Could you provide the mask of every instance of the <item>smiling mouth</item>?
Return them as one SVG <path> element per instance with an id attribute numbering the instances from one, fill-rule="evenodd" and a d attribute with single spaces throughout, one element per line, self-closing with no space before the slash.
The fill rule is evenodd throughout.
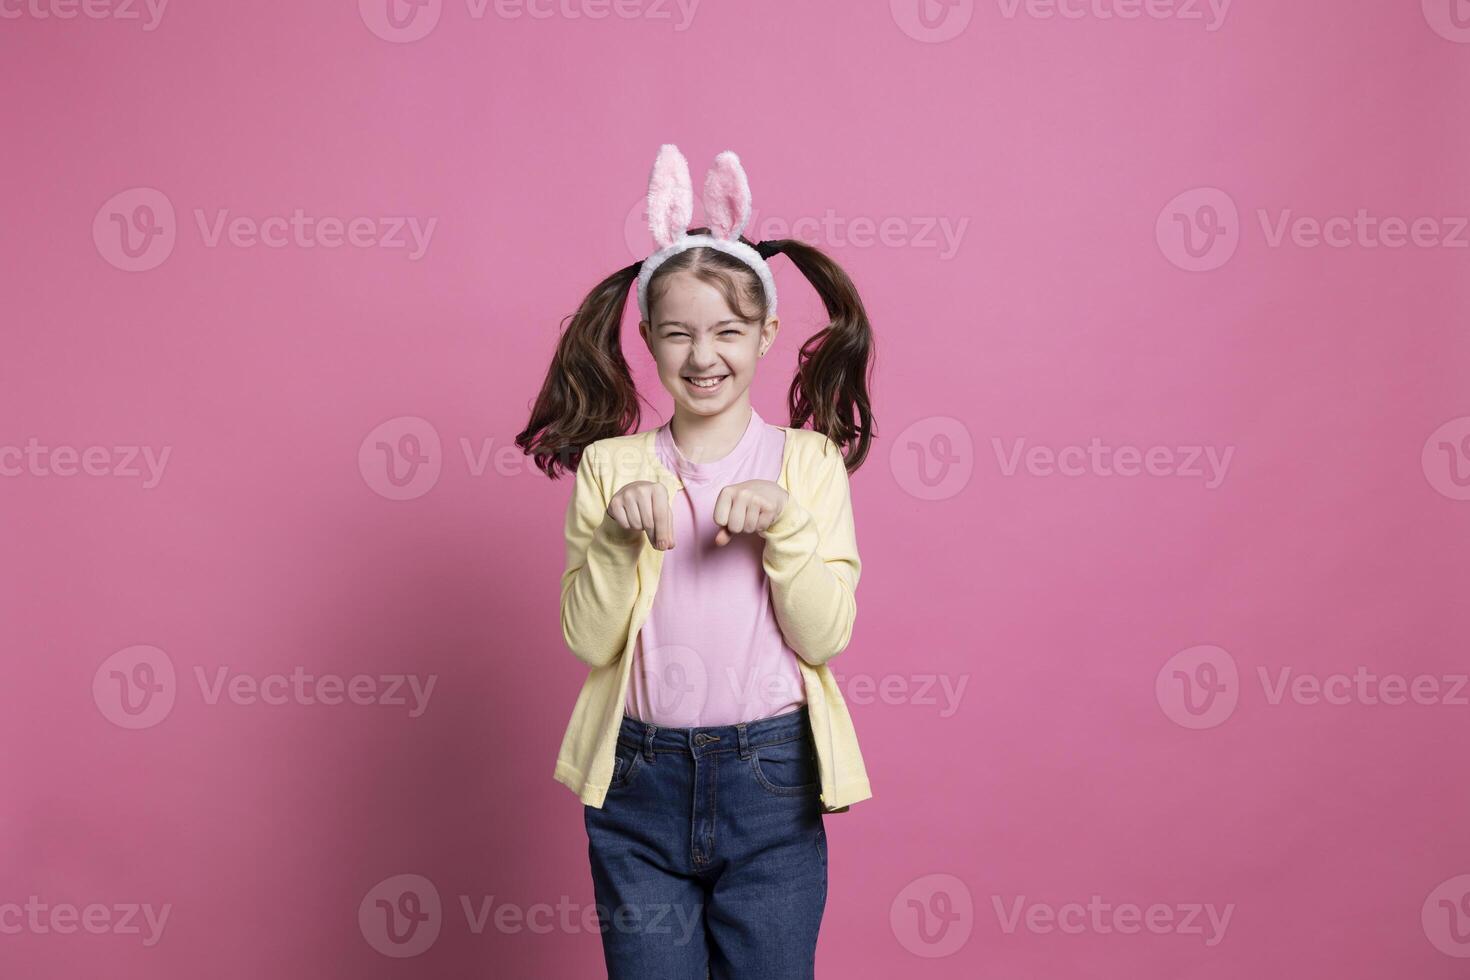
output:
<path id="1" fill-rule="evenodd" d="M 718 389 L 729 375 L 715 375 L 711 376 L 683 376 L 683 380 L 692 388 L 702 391 L 708 391 Z"/>

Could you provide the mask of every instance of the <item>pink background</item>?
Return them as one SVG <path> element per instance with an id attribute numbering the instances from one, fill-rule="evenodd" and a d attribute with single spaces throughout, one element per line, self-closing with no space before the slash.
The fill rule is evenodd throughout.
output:
<path id="1" fill-rule="evenodd" d="M 594 976 L 602 970 L 580 804 L 550 773 L 584 669 L 561 645 L 557 593 L 569 483 L 495 456 L 524 424 L 563 319 L 595 281 L 647 251 L 636 212 L 658 144 L 677 142 L 700 174 L 720 149 L 741 153 L 756 197 L 753 239 L 799 218 L 836 218 L 804 238 L 829 248 L 860 286 L 876 329 L 878 440 L 852 488 L 864 567 L 855 640 L 833 664 L 853 712 L 876 795 L 828 821 L 832 887 L 817 960 L 821 975 L 1014 978 L 1465 977 L 1470 963 L 1470 785 L 1465 771 L 1467 658 L 1470 429 L 1465 245 L 1271 242 L 1280 216 L 1432 219 L 1444 239 L 1470 211 L 1470 34 L 1444 2 L 1246 2 L 1123 19 L 1128 0 L 1090 0 L 1073 19 L 1001 0 L 918 11 L 916 2 L 700 3 L 686 25 L 677 6 L 640 0 L 601 20 L 595 0 L 569 0 L 536 19 L 446 0 L 418 10 L 419 40 L 392 35 L 381 1 L 170 3 L 160 21 L 49 17 L 65 0 L 6 0 L 0 31 L 5 187 L 0 395 L 0 608 L 7 681 L 0 696 L 0 975 L 56 978 Z M 291 216 L 435 220 L 427 250 L 210 242 L 195 218 Z M 210 697 L 218 670 L 231 675 L 436 675 L 428 707 Z M 1096 439 L 1183 464 L 1192 447 L 1234 448 L 1223 479 L 1004 466 L 1014 442 L 1060 450 Z M 441 900 L 437 937 L 414 959 L 379 953 L 370 900 L 397 874 L 427 878 Z M 775 261 L 785 328 L 755 387 L 757 408 L 778 422 L 797 347 L 819 326 L 820 306 L 788 261 Z M 1111 905 L 1231 908 L 1222 937 L 1207 922 L 1125 935 L 1108 916 L 1063 933 L 1039 917 L 1095 896 Z M 1361 670 L 1438 683 L 1442 696 L 1393 706 L 1354 688 L 1340 705 L 1271 696 L 1282 670 L 1323 680 Z M 112 216 L 160 199 L 158 249 L 129 272 Z M 151 647 L 156 718 L 126 714 L 112 670 L 137 679 L 136 646 Z M 98 935 L 4 909 L 33 895 L 46 905 L 105 906 Z M 171 909 L 158 941 L 122 929 L 130 903 Z M 385 473 L 379 440 L 426 459 L 402 490 Z M 668 408 L 630 323 L 626 346 L 653 405 Z M 170 453 L 160 480 L 125 474 L 138 448 Z M 1224 232 L 1202 259 L 1187 251 L 1183 226 Z M 95 455 L 94 475 L 67 475 L 67 450 Z M 495 925 L 502 904 L 544 925 Z M 1034 925 L 1006 928 L 1021 897 Z M 949 250 L 934 223 L 964 230 Z M 891 218 L 886 244 L 863 235 Z"/>

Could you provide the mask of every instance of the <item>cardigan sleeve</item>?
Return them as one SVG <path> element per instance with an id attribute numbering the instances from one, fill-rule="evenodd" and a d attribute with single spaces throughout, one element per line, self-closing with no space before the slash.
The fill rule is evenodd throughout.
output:
<path id="1" fill-rule="evenodd" d="M 861 563 L 856 542 L 848 476 L 841 451 L 830 438 L 824 436 L 822 448 L 812 451 L 781 513 L 764 532 L 763 565 L 770 584 L 775 615 L 788 644 L 810 665 L 819 666 L 843 651 L 850 641 L 856 614 L 855 592 L 860 575 Z"/>
<path id="2" fill-rule="evenodd" d="M 602 459 L 594 443 L 585 448 L 577 469 L 575 488 L 567 510 L 565 522 L 566 562 L 561 584 L 561 624 L 566 645 L 577 658 L 592 667 L 603 667 L 615 662 L 622 653 L 638 591 L 636 568 L 645 532 L 624 530 L 606 511 L 608 500 Z"/>

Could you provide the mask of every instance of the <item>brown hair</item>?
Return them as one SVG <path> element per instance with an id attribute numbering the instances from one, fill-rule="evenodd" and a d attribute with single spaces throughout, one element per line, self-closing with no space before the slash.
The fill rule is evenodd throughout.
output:
<path id="1" fill-rule="evenodd" d="M 557 470 L 574 471 L 584 447 L 600 439 L 635 432 L 641 420 L 639 397 L 621 347 L 621 321 L 629 290 L 635 287 L 642 262 L 615 271 L 589 291 L 562 334 L 526 427 L 514 440 L 551 479 L 558 476 Z M 868 390 L 874 339 L 865 309 L 848 274 L 821 250 L 794 238 L 752 243 L 741 236 L 740 241 L 755 248 L 766 258 L 785 254 L 815 288 L 825 307 L 830 322 L 801 346 L 788 396 L 789 427 L 801 428 L 810 420 L 812 429 L 828 436 L 843 451 L 846 468 L 854 472 L 866 459 L 874 429 Z M 699 246 L 677 254 L 660 265 L 647 286 L 650 311 L 672 273 L 685 270 L 720 290 L 733 312 L 751 322 L 764 323 L 768 309 L 759 280 L 747 265 L 719 250 Z"/>

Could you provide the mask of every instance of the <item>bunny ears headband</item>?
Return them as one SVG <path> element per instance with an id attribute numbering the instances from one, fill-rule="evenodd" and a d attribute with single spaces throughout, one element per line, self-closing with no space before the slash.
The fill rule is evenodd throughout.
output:
<path id="1" fill-rule="evenodd" d="M 743 262 L 753 270 L 761 281 L 770 316 L 776 313 L 776 290 L 771 272 L 761 253 L 738 240 L 750 216 L 751 195 L 746 175 L 736 154 L 727 150 L 718 155 L 706 176 L 702 200 L 710 234 L 689 235 L 687 230 L 693 211 L 693 195 L 688 162 L 674 144 L 662 144 L 651 174 L 647 200 L 647 212 L 650 230 L 659 249 L 642 261 L 638 278 L 638 301 L 643 320 L 649 317 L 647 297 L 648 283 L 659 266 L 670 257 L 690 248 L 707 247 L 721 251 Z"/>

